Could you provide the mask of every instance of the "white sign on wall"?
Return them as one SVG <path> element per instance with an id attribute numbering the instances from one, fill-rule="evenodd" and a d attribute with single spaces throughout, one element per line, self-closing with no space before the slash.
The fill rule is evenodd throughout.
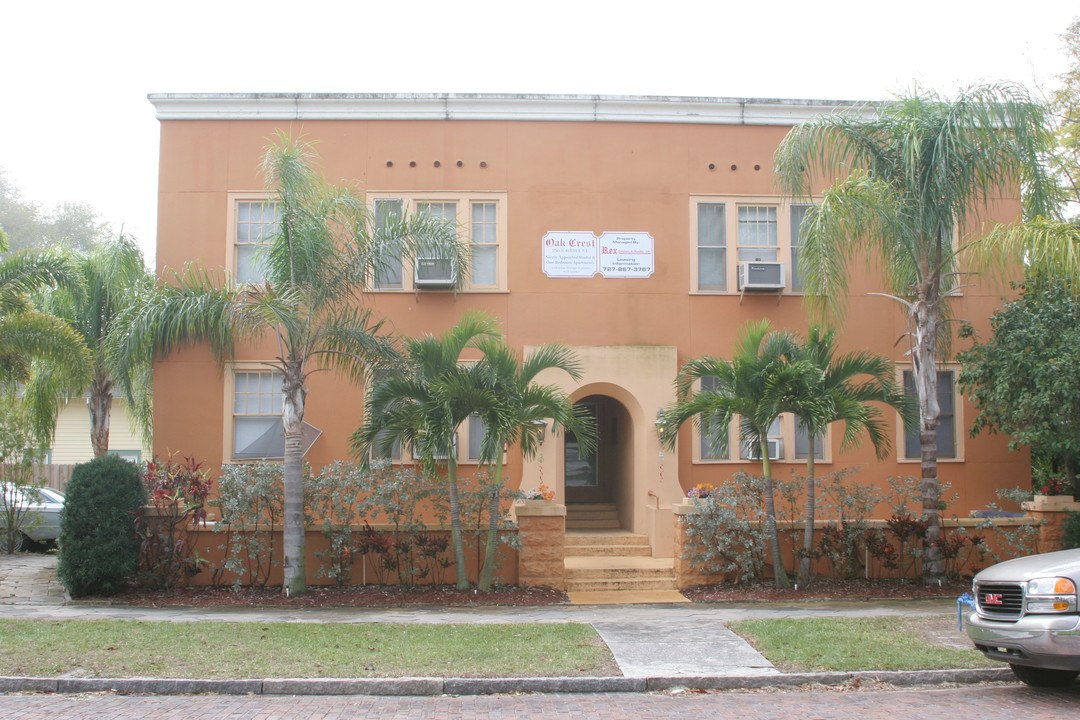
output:
<path id="1" fill-rule="evenodd" d="M 647 278 L 654 273 L 654 240 L 648 232 L 606 232 L 598 237 L 589 232 L 553 231 L 544 235 L 542 242 L 543 272 L 550 278 L 589 278 L 599 273 L 608 278 Z"/>

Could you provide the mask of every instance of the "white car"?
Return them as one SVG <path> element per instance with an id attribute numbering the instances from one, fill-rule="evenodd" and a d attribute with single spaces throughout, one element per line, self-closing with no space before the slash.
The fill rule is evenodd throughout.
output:
<path id="1" fill-rule="evenodd" d="M 9 483 L 3 483 L 0 487 L 0 552 L 7 552 L 8 536 L 6 529 L 7 518 L 6 503 L 13 503 L 22 518 L 22 529 L 15 537 L 15 551 L 19 550 L 26 540 L 37 542 L 53 542 L 58 538 L 60 530 L 60 518 L 65 500 L 63 494 L 50 488 L 25 487 L 19 488 Z"/>
<path id="2" fill-rule="evenodd" d="M 975 576 L 973 587 L 975 610 L 969 617 L 967 632 L 976 647 L 989 658 L 1006 662 L 1021 681 L 1032 686 L 1049 687 L 1069 685 L 1075 681 L 1080 671 L 1080 548 L 1013 559 L 987 568 Z"/>

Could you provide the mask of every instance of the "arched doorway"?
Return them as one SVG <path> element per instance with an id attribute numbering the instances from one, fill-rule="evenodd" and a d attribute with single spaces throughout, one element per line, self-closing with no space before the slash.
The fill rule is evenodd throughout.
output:
<path id="1" fill-rule="evenodd" d="M 609 396 L 594 394 L 577 401 L 595 419 L 597 430 L 597 447 L 592 453 L 582 453 L 574 433 L 566 433 L 564 441 L 564 482 L 567 505 L 592 504 L 617 504 L 626 491 L 628 480 L 632 477 L 633 457 L 632 425 L 628 411 L 620 402 Z"/>

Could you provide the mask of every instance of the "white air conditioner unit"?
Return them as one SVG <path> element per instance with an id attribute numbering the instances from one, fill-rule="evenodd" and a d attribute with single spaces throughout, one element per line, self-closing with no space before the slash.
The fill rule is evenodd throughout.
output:
<path id="1" fill-rule="evenodd" d="M 455 283 L 455 269 L 453 260 L 448 258 L 417 258 L 414 264 L 414 286 L 419 287 L 452 287 Z"/>
<path id="2" fill-rule="evenodd" d="M 755 261 L 738 264 L 738 290 L 743 291 L 760 291 L 783 290 L 785 285 L 784 263 Z"/>
<path id="3" fill-rule="evenodd" d="M 779 460 L 783 459 L 783 440 L 780 438 L 771 438 L 767 440 L 767 446 L 770 460 Z M 751 460 L 760 460 L 761 458 L 758 448 L 760 444 L 755 440 L 744 440 L 742 450 L 742 456 Z"/>

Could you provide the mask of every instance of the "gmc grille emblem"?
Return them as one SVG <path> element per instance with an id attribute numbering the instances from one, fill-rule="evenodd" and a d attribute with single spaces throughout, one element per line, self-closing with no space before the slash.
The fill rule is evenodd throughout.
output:
<path id="1" fill-rule="evenodd" d="M 983 603 L 988 604 L 994 604 L 999 605 L 1003 604 L 1002 594 L 988 594 L 990 593 L 984 595 Z"/>

